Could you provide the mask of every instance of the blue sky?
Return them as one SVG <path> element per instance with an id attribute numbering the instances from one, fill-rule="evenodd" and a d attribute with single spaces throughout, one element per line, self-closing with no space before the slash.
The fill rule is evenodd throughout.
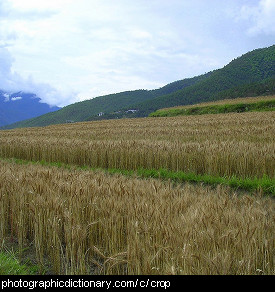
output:
<path id="1" fill-rule="evenodd" d="M 27 91 L 35 93 L 49 104 L 61 106 L 102 95 L 136 89 L 155 89 L 174 81 L 202 74 L 223 67 L 233 59 L 251 50 L 275 44 L 275 0 L 120 0 L 0 0 L 0 89 L 11 91 Z"/>

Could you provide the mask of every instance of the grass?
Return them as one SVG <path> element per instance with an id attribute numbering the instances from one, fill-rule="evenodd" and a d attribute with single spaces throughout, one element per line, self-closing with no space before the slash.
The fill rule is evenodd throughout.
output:
<path id="1" fill-rule="evenodd" d="M 259 112 L 266 111 L 275 111 L 275 100 L 274 95 L 272 100 L 269 101 L 270 97 L 266 98 L 267 100 L 247 101 L 243 99 L 237 100 L 233 102 L 227 104 L 225 100 L 223 104 L 214 104 L 210 103 L 210 105 L 205 104 L 181 107 L 170 108 L 157 110 L 156 112 L 150 114 L 150 117 L 169 117 L 181 115 L 192 115 L 215 114 L 219 114 L 237 112 L 237 113 L 246 112 L 261 111 Z"/>
<path id="2" fill-rule="evenodd" d="M 166 180 L 170 180 L 181 183 L 182 182 L 200 183 L 204 183 L 212 186 L 223 185 L 231 187 L 236 190 L 238 189 L 243 190 L 250 192 L 261 191 L 265 194 L 275 196 L 275 180 L 263 175 L 263 178 L 259 178 L 255 177 L 254 179 L 250 178 L 245 179 L 236 177 L 220 177 L 209 175 L 203 175 L 192 173 L 187 173 L 180 171 L 178 172 L 170 171 L 166 169 L 158 169 L 160 170 L 152 169 L 140 169 L 135 172 L 116 169 L 106 170 L 110 173 L 120 173 L 125 175 L 136 176 L 143 178 L 157 178 Z"/>
<path id="3" fill-rule="evenodd" d="M 187 182 L 194 183 L 203 183 L 214 186 L 221 185 L 228 186 L 235 190 L 240 190 L 250 192 L 260 191 L 264 194 L 269 195 L 275 197 L 275 179 L 270 178 L 265 175 L 261 178 L 239 178 L 235 176 L 231 177 L 221 177 L 209 175 L 203 175 L 192 173 L 188 173 L 180 171 L 176 172 L 165 169 L 145 169 L 141 168 L 135 171 L 131 170 L 119 169 L 109 169 L 93 168 L 86 166 L 78 166 L 66 164 L 59 162 L 49 162 L 43 161 L 33 162 L 25 160 L 13 158 L 14 159 L 1 159 L 3 160 L 25 165 L 33 163 L 34 164 L 38 164 L 44 166 L 52 166 L 67 169 L 74 169 L 96 171 L 104 171 L 109 174 L 120 174 L 132 177 L 147 178 L 155 178 L 165 180 L 170 180 L 179 183 Z"/>
<path id="4" fill-rule="evenodd" d="M 250 178 L 245 179 L 236 177 L 217 177 L 210 175 L 202 175 L 193 173 L 177 172 L 173 172 L 166 169 L 154 170 L 146 170 L 142 169 L 136 172 L 142 177 L 150 177 L 166 179 L 170 179 L 177 182 L 186 182 L 203 183 L 215 186 L 219 184 L 232 187 L 234 189 L 239 189 L 253 192 L 257 191 L 261 191 L 266 194 L 275 195 L 275 180 L 265 176 L 261 179 L 257 178 L 252 179 Z"/>
<path id="5" fill-rule="evenodd" d="M 34 265 L 26 264 L 22 264 L 19 259 L 18 255 L 12 251 L 7 251 L 5 252 L 1 251 L 0 254 L 0 275 L 34 275 L 38 273 L 38 267 Z"/>

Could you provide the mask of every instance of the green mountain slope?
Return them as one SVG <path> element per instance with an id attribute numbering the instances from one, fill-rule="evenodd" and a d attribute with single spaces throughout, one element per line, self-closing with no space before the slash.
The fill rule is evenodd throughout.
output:
<path id="1" fill-rule="evenodd" d="M 207 92 L 206 90 L 204 94 L 198 94 L 194 88 L 195 87 L 174 94 L 163 96 L 150 101 L 141 103 L 134 106 L 139 110 L 135 117 L 142 116 L 147 116 L 155 111 L 159 109 L 172 107 L 176 106 L 197 104 L 202 102 L 222 100 L 225 99 L 232 99 L 242 97 L 249 97 L 265 95 L 270 95 L 275 94 L 275 78 L 271 77 L 258 82 L 255 82 L 233 87 L 228 89 L 223 90 L 211 93 Z M 191 90 L 194 89 L 194 91 Z"/>
<path id="2" fill-rule="evenodd" d="M 18 127 L 43 126 L 59 123 L 64 123 L 68 120 L 79 121 L 83 121 L 112 118 L 135 117 L 144 117 L 158 109 L 181 105 L 194 104 L 202 102 L 216 100 L 246 96 L 266 95 L 275 93 L 274 85 L 275 77 L 275 45 L 267 48 L 253 50 L 235 59 L 222 68 L 197 77 L 177 81 L 155 90 L 142 90 L 130 91 L 98 97 L 93 99 L 73 104 L 63 108 L 61 110 L 8 126 L 10 128 Z M 126 112 L 130 109 L 135 109 L 135 112 Z M 97 116 L 101 112 L 105 114 L 101 116 Z"/>

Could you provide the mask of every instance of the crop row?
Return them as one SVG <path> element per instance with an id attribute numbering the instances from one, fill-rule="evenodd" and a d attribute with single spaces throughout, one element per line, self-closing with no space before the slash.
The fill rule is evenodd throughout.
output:
<path id="1" fill-rule="evenodd" d="M 99 168 L 110 168 L 132 170 L 143 169 L 167 169 L 173 171 L 180 171 L 219 176 L 250 178 L 267 176 L 274 179 L 275 161 L 275 112 L 266 112 L 264 113 L 247 113 L 166 118 L 159 118 L 111 121 L 103 121 L 88 123 L 80 123 L 39 128 L 18 129 L 0 132 L 0 157 L 7 158 L 15 157 L 21 159 L 36 161 L 57 162 Z"/>
<path id="2" fill-rule="evenodd" d="M 42 268 L 46 267 L 54 274 L 226 274 L 274 274 L 274 200 L 267 197 L 242 195 L 238 196 L 223 187 L 214 189 L 204 186 L 194 186 L 190 185 L 180 186 L 151 179 L 145 180 L 116 175 L 109 176 L 101 172 L 93 172 L 29 164 L 23 165 L 0 161 L 0 239 L 4 242 L 6 238 L 19 242 L 19 250 L 33 247 L 37 261 Z"/>

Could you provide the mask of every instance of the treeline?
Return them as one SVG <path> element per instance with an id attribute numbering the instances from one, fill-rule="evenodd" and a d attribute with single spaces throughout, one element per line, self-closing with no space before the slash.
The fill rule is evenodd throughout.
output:
<path id="1" fill-rule="evenodd" d="M 218 100 L 223 99 L 243 97 L 249 97 L 267 95 L 271 95 L 275 94 L 275 77 L 272 77 L 259 82 L 257 82 L 236 87 L 220 92 L 217 94 L 213 96 L 213 100 Z"/>

